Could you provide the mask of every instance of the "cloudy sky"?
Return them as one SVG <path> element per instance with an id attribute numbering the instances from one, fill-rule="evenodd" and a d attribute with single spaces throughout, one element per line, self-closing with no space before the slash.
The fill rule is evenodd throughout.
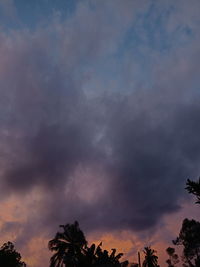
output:
<path id="1" fill-rule="evenodd" d="M 158 248 L 162 262 L 164 251 L 178 233 L 183 217 L 198 218 L 198 209 L 184 189 L 187 178 L 196 179 L 200 174 L 200 87 L 200 0 L 29 0 L 0 0 L 0 229 L 1 243 L 8 240 L 13 241 L 24 257 L 29 267 L 40 267 L 42 263 L 48 265 L 50 255 L 47 248 L 47 242 L 55 235 L 59 225 L 78 220 L 82 228 L 86 233 L 90 242 L 102 240 L 105 248 L 116 247 L 133 261 L 137 251 L 145 245 L 151 245 Z"/>

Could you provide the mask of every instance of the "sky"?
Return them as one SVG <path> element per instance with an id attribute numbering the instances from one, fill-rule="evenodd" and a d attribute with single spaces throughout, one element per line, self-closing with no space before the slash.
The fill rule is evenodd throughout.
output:
<path id="1" fill-rule="evenodd" d="M 132 261 L 136 259 L 137 251 L 141 251 L 144 246 L 151 245 L 157 249 L 162 263 L 166 260 L 165 250 L 177 236 L 184 217 L 199 219 L 198 207 L 184 189 L 187 178 L 197 179 L 200 173 L 200 87 L 200 0 L 194 0 L 53 0 L 0 0 L 0 209 L 0 234 L 2 243 L 9 240 L 14 242 L 30 267 L 48 266 L 50 255 L 47 248 L 48 240 L 54 237 L 60 224 L 72 223 L 77 219 L 90 242 L 98 242 L 103 239 L 103 247 L 110 248 L 115 247 Z"/>

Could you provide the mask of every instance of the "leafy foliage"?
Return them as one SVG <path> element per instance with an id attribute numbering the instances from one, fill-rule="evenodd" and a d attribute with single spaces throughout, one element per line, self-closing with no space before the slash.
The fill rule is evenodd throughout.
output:
<path id="1" fill-rule="evenodd" d="M 102 250 L 101 245 L 102 247 L 102 243 L 100 243 L 96 248 L 95 244 L 92 244 L 91 247 L 85 249 L 83 253 L 84 255 L 84 266 L 117 266 L 121 266 L 119 262 L 119 260 L 123 254 L 122 253 L 116 254 L 116 249 L 112 249 L 112 254 L 111 252 L 110 256 L 107 250 Z"/>
<path id="2" fill-rule="evenodd" d="M 83 233 L 80 229 L 79 226 L 78 222 L 76 222 L 73 224 L 60 225 L 61 228 L 63 228 L 63 232 L 58 232 L 55 237 L 55 238 L 49 241 L 49 248 L 51 251 L 55 251 L 55 253 L 51 258 L 51 262 L 50 267 L 60 267 L 65 266 L 74 267 L 81 259 L 82 258 L 81 251 L 87 244 L 87 242 Z"/>
<path id="3" fill-rule="evenodd" d="M 191 181 L 192 180 L 188 179 L 186 185 L 186 190 L 190 193 L 194 194 L 195 195 L 197 199 L 196 203 L 200 204 L 200 177 L 199 180 L 197 182 Z"/>
<path id="4" fill-rule="evenodd" d="M 158 267 L 158 257 L 154 254 L 157 252 L 153 249 L 150 248 L 152 247 L 145 247 L 143 251 L 143 252 L 145 256 L 145 258 L 143 262 L 143 267 Z"/>
<path id="5" fill-rule="evenodd" d="M 183 222 L 182 225 L 179 235 L 176 240 L 172 242 L 176 245 L 183 245 L 183 259 L 186 264 L 186 266 L 194 267 L 195 266 L 200 266 L 200 222 L 194 220 L 190 220 L 186 218 Z"/>
<path id="6" fill-rule="evenodd" d="M 5 267 L 26 267 L 26 265 L 25 263 L 21 261 L 21 257 L 20 253 L 17 252 L 14 247 L 13 243 L 9 242 L 5 243 L 4 243 L 2 247 L 0 249 L 0 266 Z"/>
<path id="7" fill-rule="evenodd" d="M 166 262 L 168 265 L 168 267 L 173 267 L 177 264 L 179 263 L 179 259 L 177 254 L 175 253 L 175 249 L 171 247 L 168 247 L 166 250 L 167 253 L 169 257 L 168 261 L 167 259 Z"/>
<path id="8" fill-rule="evenodd" d="M 117 267 L 121 266 L 119 260 L 123 254 L 122 253 L 116 254 L 116 250 L 112 248 L 112 253 L 109 255 L 108 251 L 101 248 L 102 244 L 101 242 L 97 247 L 94 243 L 89 247 L 87 246 L 87 242 L 83 233 L 80 229 L 78 222 L 73 223 L 75 224 L 70 224 L 62 225 L 63 231 L 56 234 L 55 238 L 49 241 L 49 249 L 55 252 L 50 261 L 50 267 L 90 267 L 94 266 L 99 267 Z M 125 262 L 123 266 L 127 266 L 128 262 Z"/>

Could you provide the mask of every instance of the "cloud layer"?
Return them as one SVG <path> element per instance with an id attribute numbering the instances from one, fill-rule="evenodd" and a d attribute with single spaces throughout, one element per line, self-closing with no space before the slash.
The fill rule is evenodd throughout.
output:
<path id="1" fill-rule="evenodd" d="M 63 21 L 56 14 L 48 25 L 38 26 L 34 32 L 24 28 L 0 33 L 0 112 L 1 199 L 9 199 L 13 194 L 22 200 L 30 193 L 33 203 L 24 201 L 23 205 L 27 207 L 27 218 L 20 227 L 18 223 L 14 226 L 21 229 L 17 242 L 22 245 L 45 228 L 53 231 L 57 225 L 78 219 L 86 231 L 97 230 L 130 230 L 139 231 L 151 229 L 159 223 L 163 215 L 178 211 L 179 201 L 183 196 L 185 179 L 189 177 L 196 177 L 199 173 L 200 147 L 199 139 L 200 133 L 200 96 L 198 91 L 199 79 L 199 51 L 198 12 L 200 5 L 198 1 L 193 1 L 193 5 L 187 1 L 160 3 L 142 1 L 116 1 L 90 2 L 84 3 L 80 2 L 77 6 L 75 14 Z M 40 195 L 39 200 L 35 201 L 33 192 Z M 8 229 L 12 224 L 6 224 L 3 229 Z M 27 231 L 31 226 L 33 231 Z"/>

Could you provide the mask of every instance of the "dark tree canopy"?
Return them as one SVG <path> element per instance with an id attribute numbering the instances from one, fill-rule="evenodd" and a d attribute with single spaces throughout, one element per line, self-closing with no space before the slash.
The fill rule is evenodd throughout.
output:
<path id="1" fill-rule="evenodd" d="M 26 265 L 25 263 L 21 261 L 21 257 L 20 253 L 17 252 L 14 247 L 13 243 L 9 242 L 8 242 L 4 244 L 3 245 L 0 249 L 0 266 L 5 267 L 26 267 Z"/>
<path id="2" fill-rule="evenodd" d="M 186 218 L 183 222 L 182 225 L 179 235 L 176 240 L 172 242 L 176 245 L 182 245 L 183 247 L 183 259 L 186 264 L 186 266 L 193 267 L 200 267 L 200 222 L 194 220 L 190 220 Z"/>
<path id="3" fill-rule="evenodd" d="M 107 250 L 102 250 L 101 245 L 102 247 L 102 243 L 101 243 L 96 247 L 95 244 L 93 244 L 89 248 L 87 247 L 83 252 L 83 260 L 84 258 L 83 266 L 89 266 L 87 267 L 98 266 L 105 266 L 109 267 L 116 266 L 114 267 L 127 266 L 128 264 L 128 262 L 124 262 L 122 266 L 119 261 L 123 254 L 122 253 L 116 254 L 116 249 L 112 249 L 110 256 Z"/>
<path id="4" fill-rule="evenodd" d="M 169 257 L 170 258 L 166 260 L 166 262 L 168 265 L 168 267 L 173 267 L 177 264 L 179 263 L 179 259 L 177 254 L 175 253 L 175 249 L 171 247 L 168 247 L 166 250 L 167 253 Z"/>
<path id="5" fill-rule="evenodd" d="M 199 180 L 197 182 L 191 181 L 192 180 L 188 179 L 186 185 L 186 190 L 190 193 L 196 196 L 197 200 L 196 203 L 200 204 L 200 177 Z"/>

